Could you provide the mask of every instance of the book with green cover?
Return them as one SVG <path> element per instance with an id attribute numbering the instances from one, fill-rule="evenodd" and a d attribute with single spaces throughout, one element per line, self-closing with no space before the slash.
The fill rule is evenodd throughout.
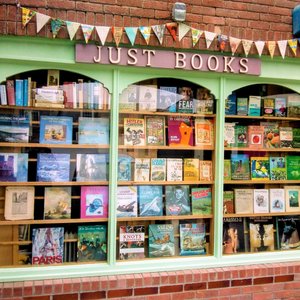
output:
<path id="1" fill-rule="evenodd" d="M 212 203 L 211 188 L 209 187 L 202 187 L 200 188 L 192 188 L 191 191 L 192 215 L 208 215 L 212 213 Z"/>
<path id="2" fill-rule="evenodd" d="M 254 180 L 269 180 L 270 176 L 270 168 L 269 157 L 251 157 L 251 179 Z"/>
<path id="3" fill-rule="evenodd" d="M 293 139 L 292 144 L 293 148 L 300 148 L 300 128 L 293 128 L 292 131 L 293 135 Z"/>
<path id="4" fill-rule="evenodd" d="M 270 179 L 273 180 L 286 180 L 287 178 L 286 164 L 286 160 L 285 157 L 271 157 L 269 158 L 270 164 Z"/>
<path id="5" fill-rule="evenodd" d="M 237 98 L 237 115 L 242 115 L 246 116 L 248 113 L 248 98 Z"/>
<path id="6" fill-rule="evenodd" d="M 229 159 L 224 159 L 224 180 L 231 180 L 231 160 Z"/>
<path id="7" fill-rule="evenodd" d="M 250 164 L 249 155 L 247 154 L 238 154 L 232 153 L 231 156 L 231 179 L 234 180 L 249 180 L 250 178 Z"/>
<path id="8" fill-rule="evenodd" d="M 300 180 L 300 156 L 286 156 L 286 160 L 287 176 L 287 180 Z"/>
<path id="9" fill-rule="evenodd" d="M 236 125 L 235 128 L 235 146 L 238 147 L 247 147 L 248 143 L 248 138 L 247 140 L 248 133 L 248 129 L 246 125 Z"/>

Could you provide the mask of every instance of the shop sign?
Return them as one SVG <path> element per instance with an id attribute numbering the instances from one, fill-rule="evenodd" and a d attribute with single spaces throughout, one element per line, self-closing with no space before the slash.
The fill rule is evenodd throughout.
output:
<path id="1" fill-rule="evenodd" d="M 239 57 L 220 55 L 205 54 L 190 52 L 175 51 L 147 49 L 133 48 L 126 48 L 102 46 L 77 44 L 75 49 L 76 55 L 76 62 L 86 63 L 105 64 L 125 66 L 130 66 L 156 68 L 177 69 L 215 72 L 224 73 L 246 74 L 253 75 L 260 75 L 261 71 L 261 60 L 254 58 Z"/>

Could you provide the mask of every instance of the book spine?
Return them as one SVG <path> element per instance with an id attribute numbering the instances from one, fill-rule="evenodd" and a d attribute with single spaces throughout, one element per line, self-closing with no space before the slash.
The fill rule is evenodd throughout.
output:
<path id="1" fill-rule="evenodd" d="M 12 80 L 7 80 L 6 83 L 7 92 L 8 104 L 12 106 L 16 105 L 15 104 L 15 96 L 14 85 L 14 81 Z"/>
<path id="2" fill-rule="evenodd" d="M 23 106 L 28 106 L 28 79 L 24 79 L 23 82 Z"/>
<path id="3" fill-rule="evenodd" d="M 0 89 L 1 101 L 1 105 L 7 105 L 7 99 L 6 86 L 4 85 L 0 85 Z"/>
<path id="4" fill-rule="evenodd" d="M 23 106 L 23 80 L 17 79 L 15 81 L 15 102 L 16 106 Z"/>

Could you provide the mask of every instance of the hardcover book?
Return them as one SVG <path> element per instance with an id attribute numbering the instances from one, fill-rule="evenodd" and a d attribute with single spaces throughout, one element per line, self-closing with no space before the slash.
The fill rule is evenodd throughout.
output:
<path id="1" fill-rule="evenodd" d="M 87 218 L 108 218 L 108 209 L 109 195 L 108 186 L 81 186 L 80 203 L 80 218 L 84 219 Z"/>
<path id="2" fill-rule="evenodd" d="M 165 181 L 166 179 L 166 169 L 167 171 L 166 162 L 166 158 L 151 158 L 151 170 L 150 177 L 151 181 Z"/>
<path id="3" fill-rule="evenodd" d="M 183 160 L 180 158 L 167 158 L 167 181 L 182 181 L 183 177 Z"/>
<path id="4" fill-rule="evenodd" d="M 197 255 L 206 254 L 206 238 L 205 223 L 191 223 L 189 224 L 180 224 L 179 232 L 180 234 L 180 255 Z"/>
<path id="5" fill-rule="evenodd" d="M 223 191 L 223 214 L 234 214 L 234 195 L 233 191 Z"/>
<path id="6" fill-rule="evenodd" d="M 117 217 L 137 217 L 137 187 L 135 186 L 118 186 L 117 189 L 117 200 L 116 213 Z"/>
<path id="7" fill-rule="evenodd" d="M 119 103 L 119 107 L 120 111 L 135 111 L 137 110 L 138 96 L 139 86 L 137 85 L 130 85 L 123 91 L 120 97 Z"/>
<path id="8" fill-rule="evenodd" d="M 289 94 L 287 98 L 287 115 L 288 117 L 292 117 L 299 118 L 300 116 L 300 96 L 297 94 Z"/>
<path id="9" fill-rule="evenodd" d="M 80 262 L 97 261 L 101 261 L 106 260 L 107 256 L 107 225 L 89 225 L 87 226 L 78 226 L 78 231 L 77 254 L 77 261 Z"/>
<path id="10" fill-rule="evenodd" d="M 189 215 L 191 211 L 190 201 L 189 190 L 189 186 L 187 185 L 176 185 L 174 186 L 166 186 L 165 189 L 165 199 L 166 215 Z"/>
<path id="11" fill-rule="evenodd" d="M 150 180 L 150 158 L 135 158 L 134 161 L 134 181 L 147 182 Z"/>
<path id="12" fill-rule="evenodd" d="M 160 86 L 159 91 L 158 105 L 158 109 L 159 111 L 176 112 L 177 92 L 177 87 L 167 86 Z"/>
<path id="13" fill-rule="evenodd" d="M 293 146 L 293 128 L 291 127 L 279 127 L 280 146 L 282 148 L 292 148 Z"/>
<path id="14" fill-rule="evenodd" d="M 184 158 L 183 163 L 184 164 L 183 169 L 183 177 L 184 181 L 198 181 L 199 179 L 199 159 L 195 158 Z"/>
<path id="15" fill-rule="evenodd" d="M 251 179 L 254 180 L 269 180 L 270 178 L 270 166 L 269 157 L 252 157 L 250 158 L 251 166 Z"/>
<path id="16" fill-rule="evenodd" d="M 165 117 L 163 116 L 145 116 L 146 140 L 146 145 L 153 145 L 157 146 L 161 145 L 165 145 Z"/>
<path id="17" fill-rule="evenodd" d="M 171 146 L 194 146 L 193 129 L 192 121 L 190 117 L 168 117 L 168 144 Z"/>
<path id="18" fill-rule="evenodd" d="M 139 186 L 138 189 L 138 200 L 139 212 L 139 216 L 162 216 L 163 214 L 163 197 L 162 186 L 148 186 L 144 185 L 146 186 Z"/>
<path id="19" fill-rule="evenodd" d="M 237 115 L 242 115 L 246 116 L 248 113 L 248 98 L 244 98 L 238 97 L 237 100 Z"/>
<path id="20" fill-rule="evenodd" d="M 286 203 L 285 208 L 286 206 L 286 212 L 300 212 L 300 187 L 298 186 L 286 186 L 284 187 L 285 193 L 285 199 Z"/>
<path id="21" fill-rule="evenodd" d="M 161 257 L 174 256 L 175 254 L 174 230 L 174 228 L 172 224 L 150 224 L 149 227 L 149 257 Z"/>
<path id="22" fill-rule="evenodd" d="M 212 161 L 208 160 L 199 160 L 199 180 L 202 181 L 211 181 L 213 180 L 212 171 Z"/>
<path id="23" fill-rule="evenodd" d="M 145 123 L 144 119 L 140 118 L 124 118 L 124 145 L 137 146 L 141 146 L 145 145 Z"/>
<path id="24" fill-rule="evenodd" d="M 261 122 L 261 124 L 264 128 L 264 139 L 263 144 L 265 148 L 279 148 L 280 146 L 280 137 L 279 132 L 278 123 L 270 122 Z"/>
<path id="25" fill-rule="evenodd" d="M 235 144 L 235 127 L 236 123 L 234 122 L 225 122 L 224 127 L 224 147 L 233 147 Z"/>
<path id="26" fill-rule="evenodd" d="M 278 250 L 289 250 L 300 249 L 300 217 L 298 216 L 281 216 L 276 218 L 276 228 L 277 242 L 277 246 Z"/>
<path id="27" fill-rule="evenodd" d="M 229 159 L 224 159 L 224 180 L 229 180 L 233 179 L 231 177 L 231 160 Z"/>
<path id="28" fill-rule="evenodd" d="M 7 182 L 27 182 L 28 180 L 28 154 L 26 153 L 0 153 L 0 181 Z"/>
<path id="29" fill-rule="evenodd" d="M 263 115 L 266 116 L 274 116 L 275 114 L 275 98 L 270 98 L 268 97 L 263 99 Z"/>
<path id="30" fill-rule="evenodd" d="M 208 215 L 212 214 L 212 199 L 211 188 L 209 187 L 193 187 L 191 190 L 191 199 L 192 211 L 192 215 Z"/>
<path id="31" fill-rule="evenodd" d="M 283 188 L 272 188 L 270 189 L 269 190 L 270 209 L 271 214 L 273 212 L 285 212 L 285 192 Z"/>
<path id="32" fill-rule="evenodd" d="M 270 179 L 273 180 L 286 180 L 287 178 L 286 162 L 286 158 L 284 157 L 269 157 L 270 165 Z"/>
<path id="33" fill-rule="evenodd" d="M 253 197 L 254 203 L 253 207 L 254 213 L 269 213 L 269 190 L 267 189 L 254 189 L 253 192 Z"/>
<path id="34" fill-rule="evenodd" d="M 232 153 L 231 156 L 231 179 L 234 180 L 249 180 L 250 178 L 250 162 L 249 155 L 247 154 L 238 154 Z"/>
<path id="35" fill-rule="evenodd" d="M 245 214 L 247 213 L 252 214 L 253 212 L 253 189 L 234 189 L 234 201 L 235 213 L 238 214 Z"/>
<path id="36" fill-rule="evenodd" d="M 180 88 L 179 89 L 179 93 L 177 103 L 176 111 L 180 113 L 192 113 L 194 112 L 193 105 L 193 92 L 191 87 L 182 87 Z"/>
<path id="37" fill-rule="evenodd" d="M 155 112 L 157 109 L 157 86 L 155 85 L 143 85 L 139 86 L 139 111 L 150 111 Z"/>
<path id="38" fill-rule="evenodd" d="M 213 121 L 206 119 L 195 118 L 195 145 L 198 146 L 213 146 L 214 142 L 214 125 Z"/>
<path id="39" fill-rule="evenodd" d="M 236 93 L 231 93 L 225 100 L 225 115 L 236 115 L 237 113 L 237 98 Z"/>
<path id="40" fill-rule="evenodd" d="M 40 118 L 40 131 L 39 142 L 42 144 L 72 144 L 73 119 L 72 117 L 60 116 L 46 116 L 42 115 Z"/>
<path id="41" fill-rule="evenodd" d="M 286 156 L 286 162 L 287 176 L 287 180 L 300 180 L 300 156 L 293 156 L 290 155 Z"/>
<path id="42" fill-rule="evenodd" d="M 245 125 L 235 125 L 235 147 L 247 147 L 248 143 L 248 127 Z"/>
<path id="43" fill-rule="evenodd" d="M 145 257 L 145 226 L 143 225 L 136 225 L 134 226 L 129 225 L 125 226 L 120 226 L 119 239 L 119 256 L 121 260 L 134 259 L 140 259 Z"/>
<path id="44" fill-rule="evenodd" d="M 251 148 L 259 149 L 263 148 L 264 134 L 264 128 L 263 126 L 253 125 L 249 125 L 248 128 L 248 147 Z"/>
<path id="45" fill-rule="evenodd" d="M 132 180 L 131 175 L 132 170 L 131 166 L 133 158 L 131 156 L 127 155 L 120 154 L 118 157 L 118 181 L 130 181 Z"/>
<path id="46" fill-rule="evenodd" d="M 286 117 L 287 111 L 287 105 L 286 98 L 280 97 L 276 97 L 275 100 L 275 116 L 280 117 Z"/>
<path id="47" fill-rule="evenodd" d="M 248 114 L 250 116 L 260 116 L 261 114 L 261 96 L 249 96 Z"/>
<path id="48" fill-rule="evenodd" d="M 33 228 L 32 233 L 32 265 L 39 264 L 37 265 L 46 264 L 52 264 L 63 263 L 64 257 L 63 255 L 64 251 L 64 227 L 46 227 L 44 228 Z"/>

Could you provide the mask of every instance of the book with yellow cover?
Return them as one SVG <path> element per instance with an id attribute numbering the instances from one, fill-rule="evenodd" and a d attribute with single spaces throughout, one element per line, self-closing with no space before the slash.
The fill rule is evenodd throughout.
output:
<path id="1" fill-rule="evenodd" d="M 185 158 L 184 160 L 184 164 L 183 173 L 184 181 L 198 181 L 199 179 L 199 159 L 195 158 Z"/>
<path id="2" fill-rule="evenodd" d="M 213 142 L 214 138 L 213 134 L 214 126 L 212 121 L 211 120 L 196 118 L 195 121 L 195 145 L 198 146 L 213 146 Z"/>
<path id="3" fill-rule="evenodd" d="M 212 181 L 212 161 L 206 160 L 200 160 L 199 163 L 199 171 L 200 175 L 199 177 L 200 181 Z"/>

